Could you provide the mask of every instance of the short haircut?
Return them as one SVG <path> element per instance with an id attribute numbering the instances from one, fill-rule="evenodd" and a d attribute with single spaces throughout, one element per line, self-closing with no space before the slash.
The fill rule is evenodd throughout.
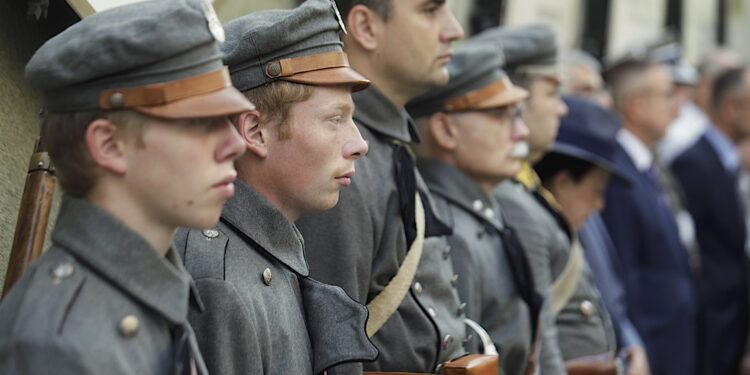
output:
<path id="1" fill-rule="evenodd" d="M 94 110 L 68 113 L 56 113 L 46 115 L 42 125 L 43 142 L 42 146 L 49 154 L 55 169 L 55 173 L 63 191 L 72 196 L 79 197 L 85 197 L 93 188 L 100 173 L 99 169 L 90 155 L 85 140 L 85 134 L 90 124 L 97 119 L 107 119 L 116 125 L 130 136 L 134 136 L 141 142 L 142 128 L 148 117 L 128 110 L 106 112 Z"/>
<path id="2" fill-rule="evenodd" d="M 606 79 L 611 88 L 615 108 L 621 109 L 629 95 L 644 88 L 649 83 L 644 79 L 644 75 L 651 69 L 659 66 L 659 64 L 649 61 L 630 61 L 621 64 L 609 71 L 606 75 Z"/>
<path id="3" fill-rule="evenodd" d="M 574 68 L 586 68 L 596 72 L 597 73 L 602 73 L 602 64 L 594 57 L 590 54 L 582 50 L 573 50 L 563 53 L 561 60 L 562 66 L 567 69 Z"/>
<path id="4" fill-rule="evenodd" d="M 387 21 L 391 17 L 393 10 L 393 0 L 335 0 L 337 5 L 344 20 L 348 17 L 349 12 L 357 5 L 363 5 L 378 14 L 382 19 Z"/>
<path id="5" fill-rule="evenodd" d="M 712 109 L 717 110 L 722 101 L 728 97 L 740 93 L 745 84 L 745 74 L 747 71 L 747 67 L 740 67 L 738 68 L 733 68 L 726 70 L 717 76 L 714 82 L 713 87 L 711 101 Z"/>
<path id="6" fill-rule="evenodd" d="M 538 163 L 533 166 L 539 176 L 543 185 L 548 188 L 555 177 L 560 173 L 567 171 L 575 182 L 580 182 L 583 177 L 594 169 L 595 165 L 591 162 L 578 158 L 559 153 L 553 151 L 545 155 Z"/>
<path id="7" fill-rule="evenodd" d="M 271 124 L 279 127 L 278 131 L 280 139 L 285 139 L 289 137 L 291 126 L 291 108 L 293 104 L 303 102 L 309 99 L 313 93 L 313 86 L 278 80 L 251 90 L 244 92 L 244 94 L 255 106 L 260 115 L 262 122 Z"/>

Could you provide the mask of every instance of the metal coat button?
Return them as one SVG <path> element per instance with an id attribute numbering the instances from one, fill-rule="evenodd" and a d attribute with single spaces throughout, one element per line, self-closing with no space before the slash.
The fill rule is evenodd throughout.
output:
<path id="1" fill-rule="evenodd" d="M 422 284 L 419 282 L 415 282 L 413 286 L 413 288 L 414 292 L 418 295 L 422 293 L 423 289 Z"/>
<path id="2" fill-rule="evenodd" d="M 134 337 L 138 332 L 140 325 L 139 319 L 133 315 L 126 315 L 121 321 L 119 325 L 119 330 L 122 336 L 128 338 Z"/>
<path id="3" fill-rule="evenodd" d="M 487 208 L 483 211 L 483 215 L 487 218 L 490 219 L 494 217 L 494 210 L 491 209 L 491 208 Z"/>
<path id="4" fill-rule="evenodd" d="M 458 316 L 460 316 L 464 313 L 465 307 L 466 309 L 467 303 L 466 302 L 462 302 L 459 306 L 457 312 Z"/>
<path id="5" fill-rule="evenodd" d="M 475 211 L 481 211 L 484 207 L 484 205 L 482 201 L 480 200 L 475 200 L 472 202 L 472 206 Z"/>
<path id="6" fill-rule="evenodd" d="M 451 250 L 451 246 L 449 244 L 443 251 L 443 257 L 446 261 L 449 258 Z"/>
<path id="7" fill-rule="evenodd" d="M 595 308 L 592 302 L 588 300 L 586 300 L 581 303 L 580 308 L 581 313 L 586 317 L 589 318 L 593 316 L 595 312 Z"/>
<path id="8" fill-rule="evenodd" d="M 70 277 L 74 273 L 75 269 L 71 263 L 67 262 L 63 262 L 55 266 L 51 271 L 51 275 L 54 279 L 54 282 L 57 283 L 66 278 Z"/>
<path id="9" fill-rule="evenodd" d="M 264 284 L 268 286 L 271 284 L 272 278 L 272 271 L 268 268 L 267 268 L 263 271 L 262 276 Z"/>
<path id="10" fill-rule="evenodd" d="M 454 341 L 454 337 L 452 335 L 448 334 L 444 336 L 443 343 L 443 348 L 444 350 L 448 348 L 453 342 Z"/>
<path id="11" fill-rule="evenodd" d="M 431 307 L 427 309 L 428 313 L 432 318 L 436 318 L 437 317 L 437 313 L 435 309 Z"/>
<path id="12" fill-rule="evenodd" d="M 459 276 L 458 274 L 454 274 L 451 279 L 451 281 L 450 281 L 452 286 L 455 287 L 457 286 L 457 281 L 458 283 Z"/>
<path id="13" fill-rule="evenodd" d="M 203 236 L 207 238 L 208 239 L 213 239 L 218 237 L 219 235 L 219 231 L 215 229 L 203 229 L 202 232 Z"/>

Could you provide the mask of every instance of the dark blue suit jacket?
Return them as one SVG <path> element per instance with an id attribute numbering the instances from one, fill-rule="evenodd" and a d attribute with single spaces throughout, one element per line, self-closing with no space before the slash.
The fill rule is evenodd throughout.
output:
<path id="1" fill-rule="evenodd" d="M 616 179 L 611 180 L 606 193 L 606 206 L 602 215 L 619 257 L 626 292 L 628 314 L 645 344 L 653 375 L 694 375 L 696 347 L 695 338 L 695 296 L 688 260 L 688 254 L 680 239 L 675 219 L 661 190 L 646 174 L 639 172 L 633 162 L 619 144 L 615 156 L 615 163 L 633 178 L 631 187 Z"/>
<path id="2" fill-rule="evenodd" d="M 748 296 L 747 285 L 747 271 L 745 251 L 746 230 L 743 204 L 739 196 L 737 174 L 728 172 L 722 163 L 716 150 L 704 135 L 692 146 L 674 160 L 671 166 L 684 191 L 688 210 L 696 223 L 696 232 L 701 254 L 701 269 L 698 283 L 699 299 L 699 364 L 702 374 L 711 375 L 738 374 L 748 326 L 747 315 Z"/>

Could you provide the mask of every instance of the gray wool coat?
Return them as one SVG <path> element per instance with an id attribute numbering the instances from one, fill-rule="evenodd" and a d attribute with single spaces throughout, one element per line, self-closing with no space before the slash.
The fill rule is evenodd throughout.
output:
<path id="1" fill-rule="evenodd" d="M 541 332 L 551 337 L 542 342 L 557 343 L 557 346 L 543 344 L 541 354 L 542 374 L 558 374 L 564 372 L 564 360 L 616 351 L 616 346 L 614 330 L 608 313 L 596 288 L 588 265 L 584 264 L 582 277 L 572 296 L 561 312 L 555 317 L 549 306 L 542 311 L 542 325 L 546 322 L 554 322 L 554 329 Z M 561 228 L 549 210 L 519 183 L 511 180 L 499 184 L 494 193 L 503 210 L 507 223 L 515 229 L 521 242 L 528 253 L 534 275 L 541 293 L 546 296 L 552 283 L 559 277 L 568 261 L 571 246 L 569 237 Z M 586 302 L 594 305 L 593 314 L 588 315 L 582 306 Z"/>
<path id="2" fill-rule="evenodd" d="M 494 198 L 487 195 L 476 182 L 454 167 L 435 160 L 420 160 L 418 166 L 432 192 L 438 210 L 454 230 L 451 240 L 453 244 L 452 259 L 458 277 L 458 288 L 461 299 L 466 302 L 465 314 L 484 327 L 489 333 L 500 354 L 500 374 L 520 375 L 525 373 L 529 355 L 532 349 L 532 319 L 529 307 L 520 296 L 513 275 L 514 271 L 506 253 L 501 235 L 503 224 L 498 205 Z M 471 342 L 478 344 L 478 339 Z"/>
<path id="3" fill-rule="evenodd" d="M 188 306 L 190 302 L 197 311 L 203 307 L 193 290 L 191 279 L 172 250 L 163 258 L 143 239 L 109 214 L 85 200 L 64 196 L 52 237 L 52 245 L 25 273 L 0 304 L 0 374 L 42 374 L 183 375 L 189 373 L 191 357 L 198 374 L 207 374 L 194 334 L 188 322 Z"/>
<path id="4" fill-rule="evenodd" d="M 372 86 L 353 95 L 356 106 L 355 122 L 369 146 L 369 155 L 357 161 L 355 175 L 350 186 L 342 191 L 339 202 L 335 208 L 324 213 L 302 218 L 296 223 L 305 238 L 309 255 L 311 275 L 321 281 L 340 286 L 361 303 L 368 303 L 379 293 L 397 272 L 408 250 L 399 207 L 399 200 L 395 176 L 393 140 L 408 143 L 419 140 L 413 125 L 404 108 L 398 108 Z M 450 249 L 445 236 L 427 238 L 412 287 L 395 313 L 372 338 L 381 353 L 377 361 L 365 364 L 365 369 L 371 371 L 434 372 L 438 364 L 465 354 L 463 343 L 466 333 L 459 307 L 458 293 L 451 282 L 454 274 L 450 258 Z M 428 189 L 417 172 L 417 186 L 422 197 L 430 198 Z"/>
<path id="5" fill-rule="evenodd" d="M 367 310 L 344 293 L 343 289 L 321 283 L 309 278 L 302 237 L 294 225 L 278 210 L 247 184 L 238 180 L 235 195 L 226 204 L 217 227 L 206 230 L 179 230 L 175 237 L 175 248 L 181 253 L 186 268 L 194 277 L 197 287 L 205 297 L 204 311 L 190 310 L 190 320 L 194 327 L 209 370 L 212 374 L 251 374 L 255 375 L 320 374 L 325 370 L 341 363 L 371 361 L 377 357 L 377 351 L 365 334 Z M 361 373 L 361 366 L 351 366 L 346 373 L 354 374 Z M 329 372 L 337 375 L 345 372 Z"/>

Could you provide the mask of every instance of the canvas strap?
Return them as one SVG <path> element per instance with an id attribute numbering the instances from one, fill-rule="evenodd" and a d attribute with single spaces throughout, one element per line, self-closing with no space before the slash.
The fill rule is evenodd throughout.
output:
<path id="1" fill-rule="evenodd" d="M 425 214 L 422 201 L 417 193 L 415 199 L 415 214 L 417 233 L 415 240 L 412 243 L 397 273 L 389 282 L 384 289 L 367 304 L 369 312 L 369 318 L 366 325 L 366 332 L 368 337 L 372 337 L 383 325 L 397 309 L 401 304 L 413 281 L 422 254 L 425 235 Z"/>
<path id="2" fill-rule="evenodd" d="M 582 275 L 583 261 L 583 250 L 579 241 L 574 238 L 571 248 L 571 252 L 568 260 L 562 272 L 553 283 L 550 290 L 550 296 L 551 306 L 555 315 L 559 314 L 570 299 L 579 283 Z"/>

